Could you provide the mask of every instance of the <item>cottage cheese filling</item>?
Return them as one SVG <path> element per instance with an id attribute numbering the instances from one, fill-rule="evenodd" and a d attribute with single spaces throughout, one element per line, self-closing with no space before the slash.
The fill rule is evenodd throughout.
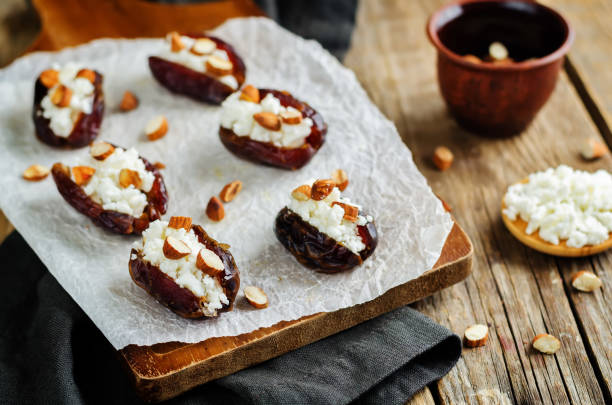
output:
<path id="1" fill-rule="evenodd" d="M 197 254 L 203 249 L 207 249 L 203 244 L 199 243 L 198 238 L 192 230 L 168 228 L 168 222 L 156 219 L 142 234 L 142 242 L 135 242 L 134 248 L 139 249 L 144 259 L 156 266 L 163 272 L 172 278 L 179 286 L 186 288 L 199 297 L 206 297 L 206 301 L 203 305 L 203 310 L 207 316 L 216 315 L 217 311 L 229 303 L 223 289 L 218 280 L 204 273 L 196 267 Z M 191 250 L 191 254 L 178 260 L 168 260 L 163 253 L 164 240 L 169 236 L 176 238 L 188 245 Z"/>
<path id="2" fill-rule="evenodd" d="M 190 51 L 196 39 L 186 36 L 181 36 L 180 38 L 185 47 L 177 52 L 173 52 L 170 47 L 171 43 L 171 33 L 166 38 L 167 46 L 159 56 L 164 59 L 172 62 L 180 64 L 200 73 L 207 73 L 206 62 L 213 55 L 225 60 L 229 60 L 229 56 L 225 50 L 216 48 L 211 53 L 203 55 L 196 55 Z M 238 89 L 238 83 L 235 77 L 231 74 L 218 77 L 215 78 L 233 89 Z"/>
<path id="3" fill-rule="evenodd" d="M 41 101 L 42 113 L 43 117 L 50 120 L 50 128 L 56 136 L 63 137 L 67 137 L 71 134 L 75 124 L 81 113 L 90 114 L 93 108 L 94 94 L 95 87 L 87 78 L 76 78 L 77 73 L 84 67 L 79 64 L 71 62 L 62 67 L 53 64 L 52 68 L 59 71 L 59 83 L 48 90 L 47 94 Z M 64 85 L 72 91 L 72 96 L 70 100 L 70 105 L 66 107 L 59 107 L 52 102 L 50 97 L 60 85 Z"/>
<path id="4" fill-rule="evenodd" d="M 106 210 L 111 210 L 131 215 L 135 217 L 140 217 L 148 203 L 146 193 L 151 190 L 155 177 L 152 173 L 146 170 L 144 163 L 139 157 L 137 151 L 133 148 L 126 150 L 117 147 L 105 160 L 99 161 L 90 157 L 87 166 L 95 168 L 95 172 L 83 188 L 86 194 L 101 205 Z M 122 169 L 128 169 L 136 171 L 142 181 L 142 186 L 138 189 L 131 185 L 125 188 L 119 186 L 119 174 Z"/>
<path id="5" fill-rule="evenodd" d="M 551 168 L 530 175 L 528 183 L 511 185 L 503 199 L 506 207 L 503 212 L 509 219 L 514 221 L 519 217 L 527 223 L 526 234 L 532 234 L 538 230 L 540 238 L 552 244 L 559 244 L 561 240 L 566 240 L 566 246 L 575 248 L 599 244 L 607 240 L 612 229 L 612 175 L 603 169 L 593 173 L 575 170 L 563 164 L 555 169 Z"/>
<path id="6" fill-rule="evenodd" d="M 366 247 L 361 237 L 358 232 L 358 225 L 365 225 L 373 220 L 371 216 L 363 216 L 359 215 L 355 223 L 344 219 L 344 209 L 338 205 L 332 205 L 333 202 L 340 202 L 355 206 L 359 208 L 356 204 L 352 203 L 346 198 L 341 197 L 341 191 L 336 187 L 325 199 L 318 201 L 310 199 L 306 201 L 300 201 L 292 197 L 288 207 L 293 212 L 300 216 L 302 219 L 316 228 L 320 231 L 346 247 L 354 253 L 358 254 Z"/>
<path id="7" fill-rule="evenodd" d="M 222 104 L 223 112 L 222 110 L 221 127 L 231 129 L 237 136 L 247 136 L 254 140 L 267 143 L 271 143 L 278 147 L 295 148 L 303 145 L 306 138 L 310 135 L 313 124 L 313 121 L 309 118 L 303 118 L 299 124 L 288 124 L 282 123 L 280 131 L 272 131 L 265 128 L 254 120 L 253 115 L 262 112 L 271 112 L 277 115 L 288 111 L 295 112 L 299 111 L 292 107 L 285 108 L 281 105 L 280 100 L 269 93 L 258 104 L 240 99 L 240 92 L 236 92 L 229 96 Z"/>

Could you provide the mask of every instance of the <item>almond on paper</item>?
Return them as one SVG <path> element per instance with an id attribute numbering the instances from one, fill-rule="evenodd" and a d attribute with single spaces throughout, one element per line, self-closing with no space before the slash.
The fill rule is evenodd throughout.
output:
<path id="1" fill-rule="evenodd" d="M 306 201 L 310 199 L 312 191 L 311 186 L 307 185 L 301 185 L 292 191 L 291 196 L 295 199 L 299 201 Z"/>
<path id="2" fill-rule="evenodd" d="M 251 85 L 247 85 L 242 88 L 241 94 L 239 98 L 241 100 L 247 101 L 255 103 L 259 103 L 260 101 L 260 95 L 259 90 L 255 87 Z"/>
<path id="3" fill-rule="evenodd" d="M 120 171 L 119 176 L 119 185 L 123 188 L 128 188 L 131 184 L 134 188 L 139 189 L 142 184 L 142 180 L 140 177 L 138 172 L 130 169 L 125 168 Z"/>
<path id="4" fill-rule="evenodd" d="M 553 354 L 560 349 L 561 343 L 559 339 L 549 334 L 540 334 L 535 336 L 532 342 L 532 346 L 537 350 L 543 353 L 548 354 Z"/>
<path id="5" fill-rule="evenodd" d="M 178 216 L 172 216 L 169 221 L 168 227 L 171 228 L 176 229 L 180 229 L 182 228 L 188 231 L 191 229 L 192 223 L 192 218 L 190 217 Z"/>
<path id="6" fill-rule="evenodd" d="M 212 277 L 217 277 L 223 274 L 225 268 L 223 263 L 219 256 L 212 251 L 205 248 L 200 250 L 197 256 L 196 261 L 196 267 L 202 271 L 206 274 Z"/>
<path id="7" fill-rule="evenodd" d="M 223 202 L 229 202 L 233 200 L 236 196 L 242 189 L 242 183 L 239 179 L 225 185 L 220 193 L 220 197 Z"/>
<path id="8" fill-rule="evenodd" d="M 336 183 L 336 187 L 338 187 L 340 191 L 344 191 L 347 187 L 349 183 L 348 176 L 346 172 L 342 169 L 336 169 L 332 174 L 332 179 Z"/>
<path id="9" fill-rule="evenodd" d="M 452 164 L 454 159 L 454 155 L 447 147 L 443 146 L 439 146 L 434 150 L 433 159 L 433 163 L 440 171 L 444 171 L 448 169 Z"/>
<path id="10" fill-rule="evenodd" d="M 187 244 L 180 240 L 169 235 L 165 240 L 162 250 L 165 257 L 169 259 L 174 260 L 180 259 L 190 254 L 191 250 Z"/>
<path id="11" fill-rule="evenodd" d="M 357 222 L 359 211 L 357 207 L 344 203 L 336 201 L 332 202 L 332 206 L 337 205 L 344 209 L 344 214 L 343 219 L 347 220 L 351 222 Z"/>
<path id="12" fill-rule="evenodd" d="M 53 69 L 49 69 L 42 72 L 39 77 L 40 80 L 45 87 L 50 88 L 56 85 L 59 81 L 59 73 L 57 70 Z"/>
<path id="13" fill-rule="evenodd" d="M 129 91 L 125 91 L 121 101 L 119 107 L 120 110 L 125 112 L 133 110 L 137 108 L 139 104 L 139 100 L 138 99 L 133 93 Z"/>
<path id="14" fill-rule="evenodd" d="M 115 148 L 112 144 L 103 141 L 99 141 L 92 144 L 90 148 L 90 155 L 95 159 L 101 161 L 105 160 L 109 156 L 114 152 Z"/>
<path id="15" fill-rule="evenodd" d="M 268 298 L 264 291 L 260 288 L 255 286 L 246 286 L 244 290 L 245 297 L 249 303 L 254 307 L 258 309 L 262 309 L 268 307 Z"/>
<path id="16" fill-rule="evenodd" d="M 488 326 L 481 324 L 476 324 L 467 328 L 464 333 L 466 347 L 477 347 L 484 346 L 488 339 Z"/>
<path id="17" fill-rule="evenodd" d="M 145 133 L 150 141 L 154 141 L 159 139 L 165 136 L 168 130 L 168 122 L 165 116 L 159 115 L 150 120 L 147 124 L 145 128 Z"/>
<path id="18" fill-rule="evenodd" d="M 233 65 L 231 61 L 221 58 L 215 55 L 211 55 L 207 60 L 205 64 L 207 72 L 214 74 L 212 75 L 221 76 L 231 74 L 233 69 Z"/>
<path id="19" fill-rule="evenodd" d="M 177 32 L 172 32 L 168 35 L 170 36 L 171 47 L 171 51 L 174 52 L 178 52 L 185 48 L 185 44 L 183 42 L 179 33 Z"/>
<path id="20" fill-rule="evenodd" d="M 296 125 L 301 123 L 302 121 L 302 113 L 296 109 L 287 109 L 287 110 L 280 113 L 280 116 L 283 123 L 290 125 Z"/>
<path id="21" fill-rule="evenodd" d="M 218 222 L 222 220 L 225 216 L 225 212 L 223 204 L 217 197 L 213 196 L 209 201 L 206 208 L 206 214 L 210 220 Z"/>
<path id="22" fill-rule="evenodd" d="M 59 85 L 55 90 L 50 97 L 52 103 L 59 107 L 66 107 L 70 105 L 72 94 L 72 90 L 64 85 Z"/>
<path id="23" fill-rule="evenodd" d="M 590 138 L 583 142 L 580 152 L 582 156 L 585 160 L 593 160 L 601 158 L 609 152 L 608 147 L 601 141 L 596 138 Z"/>
<path id="24" fill-rule="evenodd" d="M 87 166 L 76 166 L 72 168 L 72 173 L 75 183 L 79 186 L 86 185 L 94 174 L 96 170 L 95 168 Z"/>
<path id="25" fill-rule="evenodd" d="M 40 165 L 36 164 L 28 167 L 22 174 L 23 178 L 29 181 L 39 181 L 45 179 L 49 175 L 50 171 L 49 169 Z"/>
<path id="26" fill-rule="evenodd" d="M 83 78 L 89 81 L 93 84 L 95 82 L 96 76 L 95 72 L 93 70 L 89 69 L 82 69 L 77 73 L 76 78 Z"/>
<path id="27" fill-rule="evenodd" d="M 572 276 L 571 281 L 571 285 L 576 289 L 580 291 L 587 292 L 591 292 L 601 287 L 602 283 L 601 279 L 596 275 L 594 273 L 582 270 L 578 272 Z"/>
<path id="28" fill-rule="evenodd" d="M 209 54 L 213 52 L 216 48 L 216 43 L 212 40 L 208 38 L 199 38 L 195 40 L 190 52 L 196 55 L 200 56 Z"/>
<path id="29" fill-rule="evenodd" d="M 261 126 L 271 131 L 279 131 L 281 128 L 281 121 L 279 117 L 275 114 L 271 112 L 260 112 L 253 115 L 254 120 Z"/>
<path id="30" fill-rule="evenodd" d="M 325 179 L 321 180 L 314 181 L 312 188 L 311 193 L 311 199 L 318 201 L 325 199 L 332 191 L 336 184 L 333 180 L 329 179 Z"/>

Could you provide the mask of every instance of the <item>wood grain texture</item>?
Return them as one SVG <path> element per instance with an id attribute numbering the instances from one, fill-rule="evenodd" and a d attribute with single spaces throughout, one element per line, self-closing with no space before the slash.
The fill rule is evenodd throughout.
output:
<path id="1" fill-rule="evenodd" d="M 392 289 L 376 299 L 363 304 L 328 313 L 320 313 L 293 321 L 284 321 L 270 327 L 233 337 L 212 338 L 198 343 L 188 344 L 175 342 L 146 346 L 130 345 L 119 351 L 132 378 L 134 385 L 140 397 L 149 402 L 156 402 L 173 397 L 193 387 L 259 363 L 339 332 L 399 307 L 423 298 L 466 278 L 471 271 L 472 247 L 469 238 L 456 223 L 447 239 L 439 259 L 434 268 L 416 279 Z"/>
<path id="2" fill-rule="evenodd" d="M 571 263 L 545 256 L 521 245 L 503 226 L 499 212 L 499 205 L 507 186 L 526 177 L 529 173 L 562 163 L 586 170 L 611 169 L 612 159 L 608 156 L 596 162 L 584 162 L 579 155 L 579 146 L 587 137 L 599 135 L 575 90 L 563 73 L 552 97 L 528 130 L 519 137 L 505 140 L 482 139 L 461 130 L 447 113 L 436 83 L 435 52 L 425 37 L 424 26 L 428 17 L 443 1 L 393 1 L 379 2 L 365 0 L 360 3 L 357 28 L 345 63 L 352 68 L 374 101 L 395 124 L 412 151 L 416 162 L 436 192 L 450 204 L 460 223 L 465 224 L 475 246 L 474 274 L 464 282 L 420 302 L 414 306 L 462 336 L 464 329 L 475 322 L 491 325 L 489 342 L 485 347 L 465 350 L 457 366 L 439 382 L 437 396 L 443 404 L 460 403 L 495 403 L 602 404 L 609 399 L 610 355 L 609 301 L 603 295 L 579 296 L 586 301 L 581 308 L 591 316 L 579 313 L 572 291 L 567 295 L 569 277 L 575 269 L 567 269 L 559 263 Z M 530 343 L 535 334 L 547 332 L 561 338 L 563 347 L 555 356 L 546 356 L 533 351 Z M 436 145 L 447 145 L 455 154 L 455 164 L 442 174 L 434 168 L 430 159 Z M 611 257 L 609 253 L 593 257 L 599 276 L 609 281 L 611 269 L 605 265 Z M 580 331 L 595 332 L 596 327 L 608 329 L 587 337 Z M 594 369 L 588 356 L 594 357 Z"/>

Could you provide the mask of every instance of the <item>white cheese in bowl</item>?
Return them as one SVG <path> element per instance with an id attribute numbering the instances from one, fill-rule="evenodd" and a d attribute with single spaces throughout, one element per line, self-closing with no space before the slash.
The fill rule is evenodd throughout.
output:
<path id="1" fill-rule="evenodd" d="M 537 231 L 541 239 L 555 245 L 565 240 L 568 247 L 578 248 L 588 245 L 597 245 L 607 240 L 612 229 L 612 175 L 603 169 L 593 173 L 572 169 L 564 164 L 554 169 L 552 168 L 529 175 L 528 182 L 510 186 L 503 200 L 506 207 L 502 213 L 512 221 L 520 218 L 527 223 L 526 233 L 530 235 Z"/>
<path id="2" fill-rule="evenodd" d="M 168 222 L 159 220 L 150 223 L 149 227 L 142 233 L 142 241 L 134 243 L 134 248 L 142 253 L 143 259 L 158 267 L 163 272 L 172 278 L 180 286 L 187 289 L 199 297 L 206 297 L 206 301 L 203 305 L 204 315 L 213 316 L 225 305 L 230 303 L 218 280 L 206 274 L 196 267 L 198 253 L 203 249 L 207 249 L 198 239 L 193 230 L 186 231 L 184 228 L 176 229 L 168 227 Z M 178 260 L 172 260 L 165 258 L 163 251 L 164 240 L 169 236 L 173 237 L 185 243 L 191 250 L 190 254 Z"/>
<path id="3" fill-rule="evenodd" d="M 298 200 L 292 197 L 288 207 L 291 211 L 300 216 L 303 220 L 316 228 L 321 232 L 335 240 L 356 254 L 367 248 L 358 232 L 358 225 L 365 225 L 373 220 L 370 216 L 366 216 L 358 215 L 356 223 L 344 219 L 344 209 L 338 205 L 331 205 L 335 202 L 339 202 L 351 205 L 360 208 L 355 204 L 351 203 L 347 198 L 343 198 L 339 189 L 336 186 L 329 195 L 324 199 L 319 201 L 311 199 L 304 201 Z"/>

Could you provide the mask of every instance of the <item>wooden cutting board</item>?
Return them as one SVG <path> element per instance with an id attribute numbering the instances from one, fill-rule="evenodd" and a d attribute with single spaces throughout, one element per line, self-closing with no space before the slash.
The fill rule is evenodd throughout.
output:
<path id="1" fill-rule="evenodd" d="M 433 269 L 416 279 L 390 290 L 373 301 L 329 313 L 320 313 L 292 321 L 286 321 L 239 336 L 215 338 L 192 344 L 172 342 L 146 346 L 130 345 L 119 351 L 119 356 L 132 379 L 139 395 L 146 401 L 157 402 L 174 397 L 196 386 L 278 356 L 346 329 L 399 307 L 417 301 L 466 278 L 471 272 L 473 247 L 468 237 L 459 225 L 455 224 Z M 136 0 L 33 0 L 41 19 L 41 33 L 28 51 L 57 50 L 67 46 L 73 46 L 101 37 L 125 38 L 138 37 L 160 37 L 171 31 L 195 31 L 211 29 L 232 17 L 264 15 L 250 0 L 223 1 L 203 4 L 178 5 L 154 4 Z"/>

